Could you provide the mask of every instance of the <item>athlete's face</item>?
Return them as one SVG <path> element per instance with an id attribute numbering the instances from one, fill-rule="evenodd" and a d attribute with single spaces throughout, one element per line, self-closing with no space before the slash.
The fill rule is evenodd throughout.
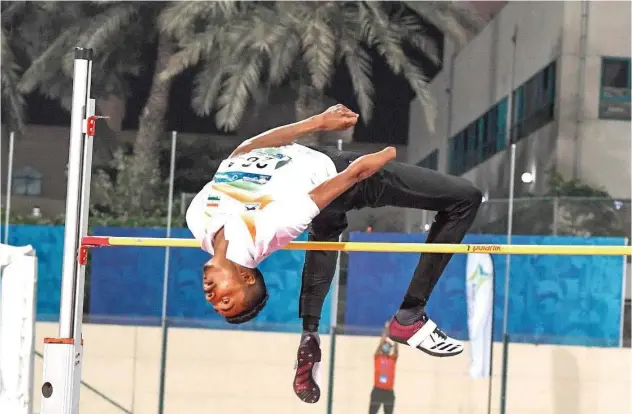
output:
<path id="1" fill-rule="evenodd" d="M 225 259 L 214 258 L 204 266 L 203 288 L 206 300 L 211 303 L 216 312 L 225 317 L 231 317 L 237 315 L 246 310 L 246 291 L 249 285 L 253 283 L 248 275 L 241 273 L 237 265 Z"/>

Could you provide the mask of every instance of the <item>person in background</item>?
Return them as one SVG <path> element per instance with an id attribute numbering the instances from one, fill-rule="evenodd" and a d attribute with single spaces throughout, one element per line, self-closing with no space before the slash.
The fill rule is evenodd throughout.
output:
<path id="1" fill-rule="evenodd" d="M 374 356 L 374 386 L 371 392 L 370 399 L 369 414 L 377 414 L 380 408 L 383 407 L 384 414 L 392 414 L 394 411 L 395 398 L 394 391 L 395 369 L 398 356 L 398 343 L 390 341 L 388 337 L 389 329 L 389 322 L 386 322 L 380 341 Z"/>

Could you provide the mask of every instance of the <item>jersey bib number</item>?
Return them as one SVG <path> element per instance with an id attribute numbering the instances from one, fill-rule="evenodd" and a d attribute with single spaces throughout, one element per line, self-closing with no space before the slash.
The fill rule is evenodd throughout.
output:
<path id="1" fill-rule="evenodd" d="M 225 160 L 221 163 L 218 172 L 235 172 L 255 174 L 259 174 L 272 175 L 274 171 L 287 164 L 291 159 L 290 157 L 278 152 L 253 152 Z"/>

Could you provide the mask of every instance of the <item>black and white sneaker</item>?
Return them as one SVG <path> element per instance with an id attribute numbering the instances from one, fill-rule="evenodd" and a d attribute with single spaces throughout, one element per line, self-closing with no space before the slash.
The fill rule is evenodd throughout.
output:
<path id="1" fill-rule="evenodd" d="M 409 325 L 403 325 L 398 322 L 396 318 L 393 318 L 389 326 L 389 338 L 397 343 L 405 344 L 418 349 L 430 355 L 437 357 L 445 357 L 458 355 L 463 352 L 464 347 L 462 342 L 448 336 L 437 327 L 436 323 L 424 316 L 421 320 Z"/>

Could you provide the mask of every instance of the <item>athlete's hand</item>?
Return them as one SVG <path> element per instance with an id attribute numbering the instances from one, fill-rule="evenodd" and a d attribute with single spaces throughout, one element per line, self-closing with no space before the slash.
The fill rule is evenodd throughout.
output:
<path id="1" fill-rule="evenodd" d="M 321 130 L 329 131 L 342 130 L 347 129 L 355 125 L 357 122 L 359 115 L 355 113 L 343 105 L 339 104 L 329 108 L 322 113 L 317 115 L 314 117 L 320 127 Z"/>

